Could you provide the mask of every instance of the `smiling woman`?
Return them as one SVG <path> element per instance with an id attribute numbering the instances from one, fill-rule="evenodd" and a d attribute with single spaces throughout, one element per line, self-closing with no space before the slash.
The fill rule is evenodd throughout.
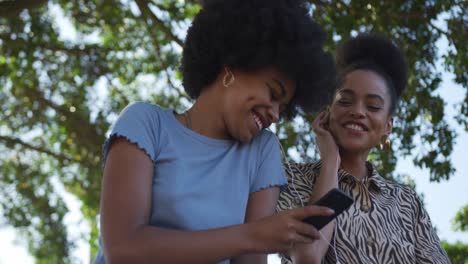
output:
<path id="1" fill-rule="evenodd" d="M 104 171 L 101 201 L 101 249 L 95 263 L 113 262 L 202 263 L 267 263 L 267 253 L 283 251 L 292 245 L 312 241 L 318 238 L 317 230 L 299 221 L 306 216 L 331 214 L 329 209 L 312 206 L 296 209 L 272 216 L 279 192 L 279 186 L 286 184 L 278 143 L 273 134 L 265 129 L 279 120 L 282 113 L 287 117 L 293 117 L 298 106 L 305 110 L 316 109 L 322 106 L 333 87 L 331 83 L 335 78 L 332 58 L 321 49 L 325 37 L 321 29 L 311 21 L 305 0 L 207 0 L 189 28 L 184 46 L 182 65 L 184 89 L 196 101 L 191 108 L 182 114 L 148 103 L 135 103 L 125 108 L 116 122 L 104 147 Z"/>
<path id="2" fill-rule="evenodd" d="M 386 145 L 393 126 L 393 116 L 399 99 L 406 85 L 406 66 L 402 51 L 390 40 L 380 35 L 363 34 L 344 43 L 337 51 L 337 64 L 339 72 L 338 87 L 329 111 L 319 115 L 313 123 L 314 131 L 317 135 L 317 144 L 320 151 L 321 161 L 307 164 L 294 164 L 288 167 L 289 182 L 294 191 L 285 188 L 280 197 L 277 208 L 278 211 L 301 206 L 302 200 L 312 203 L 325 192 L 337 186 L 354 199 L 354 204 L 337 217 L 335 221 L 324 228 L 326 239 L 332 240 L 330 249 L 328 242 L 323 240 L 295 246 L 282 256 L 283 263 L 440 263 L 450 263 L 431 224 L 429 217 L 417 195 L 410 187 L 399 184 L 381 177 L 374 166 L 367 160 L 370 150 L 380 144 Z"/>
<path id="3" fill-rule="evenodd" d="M 348 73 L 342 87 L 337 93 L 330 113 L 329 128 L 332 132 L 337 143 L 341 148 L 342 155 L 348 152 L 351 155 L 361 152 L 365 153 L 372 148 L 380 143 L 382 137 L 388 137 L 391 131 L 393 123 L 393 119 L 388 113 L 391 105 L 390 96 L 384 79 L 374 72 L 370 70 L 357 70 Z"/>

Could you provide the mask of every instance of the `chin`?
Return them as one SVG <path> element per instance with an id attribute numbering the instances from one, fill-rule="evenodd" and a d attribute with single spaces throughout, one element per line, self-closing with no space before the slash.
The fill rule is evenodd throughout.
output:
<path id="1" fill-rule="evenodd" d="M 360 152 L 366 149 L 366 148 L 363 144 L 347 142 L 345 142 L 340 144 L 339 145 L 340 149 L 347 152 Z"/>
<path id="2" fill-rule="evenodd" d="M 249 144 L 255 136 L 256 135 L 253 135 L 246 133 L 244 134 L 240 134 L 236 137 L 237 141 L 241 142 L 243 144 Z"/>

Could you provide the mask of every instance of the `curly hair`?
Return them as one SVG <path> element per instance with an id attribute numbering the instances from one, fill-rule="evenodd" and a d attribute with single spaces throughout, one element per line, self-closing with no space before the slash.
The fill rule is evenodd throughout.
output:
<path id="1" fill-rule="evenodd" d="M 296 83 L 296 91 L 293 99 L 284 114 L 289 118 L 293 117 L 296 112 L 296 104 L 305 112 L 318 110 L 330 99 L 333 94 L 336 73 L 332 56 L 323 50 L 325 35 L 322 29 L 315 23 L 311 19 L 306 1 L 298 0 L 205 0 L 203 7 L 194 19 L 188 31 L 183 52 L 182 64 L 183 84 L 185 90 L 191 98 L 196 99 L 205 87 L 214 81 L 224 66 L 243 71 L 251 72 L 269 67 L 274 67 Z"/>
<path id="2" fill-rule="evenodd" d="M 406 88 L 407 80 L 407 66 L 404 55 L 398 46 L 388 38 L 382 35 L 374 33 L 363 33 L 343 43 L 336 51 L 336 66 L 339 72 L 338 79 L 338 85 L 341 85 L 346 75 L 352 71 L 360 69 L 370 70 L 376 73 L 384 79 L 387 85 L 391 99 L 389 114 L 393 115 L 401 95 Z"/>

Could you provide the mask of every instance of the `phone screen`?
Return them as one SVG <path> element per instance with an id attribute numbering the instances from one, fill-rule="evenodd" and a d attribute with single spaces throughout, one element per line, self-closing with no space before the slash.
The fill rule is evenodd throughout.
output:
<path id="1" fill-rule="evenodd" d="M 350 207 L 354 200 L 348 195 L 336 188 L 334 188 L 327 193 L 314 204 L 315 205 L 327 207 L 332 209 L 335 211 L 333 215 L 327 216 L 312 216 L 304 219 L 303 221 L 314 226 L 318 231 L 326 225 L 345 210 Z"/>

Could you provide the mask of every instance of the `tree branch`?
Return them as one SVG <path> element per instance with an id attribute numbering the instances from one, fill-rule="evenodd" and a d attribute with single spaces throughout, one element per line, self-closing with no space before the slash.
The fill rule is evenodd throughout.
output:
<path id="1" fill-rule="evenodd" d="M 83 139 L 89 139 L 96 140 L 100 139 L 101 135 L 97 132 L 98 130 L 95 124 L 91 123 L 82 116 L 77 113 L 71 113 L 66 106 L 57 105 L 57 104 L 44 97 L 44 95 L 39 91 L 35 89 L 27 89 L 28 92 L 26 94 L 28 97 L 44 106 L 49 107 L 67 118 L 67 120 L 71 120 L 74 122 L 68 122 L 67 128 L 71 131 L 79 131 L 81 144 L 82 146 L 86 146 L 89 150 L 96 150 L 97 154 L 99 151 L 93 147 L 95 147 L 95 142 L 89 142 Z M 85 159 L 80 159 L 80 160 L 67 157 L 66 160 L 75 162 L 79 163 L 85 167 L 92 168 L 96 166 L 93 161 Z M 57 158 L 60 158 L 60 156 L 56 156 L 52 151 L 51 153 L 45 152 Z"/>
<path id="2" fill-rule="evenodd" d="M 155 35 L 153 31 L 148 23 L 145 23 L 146 28 L 152 41 L 154 45 L 154 51 L 156 55 L 156 56 L 160 57 L 160 51 L 159 42 L 156 35 Z M 147 15 L 146 17 L 145 15 L 145 21 L 146 19 Z M 142 13 L 143 15 L 143 12 Z"/>
<path id="3" fill-rule="evenodd" d="M 90 44 L 80 45 L 66 46 L 63 42 L 53 43 L 41 43 L 36 44 L 38 48 L 45 50 L 62 52 L 76 56 L 87 55 L 94 51 L 108 53 L 112 51 L 134 51 L 130 49 L 116 49 L 114 46 L 113 48 L 103 47 L 97 44 Z M 4 43 L 6 47 L 25 47 L 29 45 L 25 40 L 17 38 L 13 40 L 10 38 L 10 34 L 0 34 L 0 38 Z"/>
<path id="4" fill-rule="evenodd" d="M 164 22 L 157 17 L 151 10 L 149 7 L 149 2 L 146 0 L 136 0 L 137 5 L 140 9 L 141 13 L 145 20 L 150 19 L 161 31 L 165 33 L 168 38 L 175 42 L 180 46 L 183 47 L 184 45 L 182 40 L 181 40 L 171 32 L 170 28 L 164 24 Z"/>
<path id="5" fill-rule="evenodd" d="M 22 10 L 35 8 L 44 4 L 48 2 L 48 0 L 9 0 L 5 1 L 0 1 L 0 17 L 14 17 L 18 15 Z"/>
<path id="6" fill-rule="evenodd" d="M 163 60 L 161 56 L 161 48 L 158 40 L 157 37 L 154 32 L 151 28 L 147 23 L 145 23 L 147 30 L 152 41 L 154 45 L 154 48 L 155 54 L 159 59 L 161 62 L 161 64 L 162 68 L 166 69 L 168 66 L 166 62 L 164 61 Z M 146 18 L 148 16 L 145 16 L 145 20 Z"/>
<path id="7" fill-rule="evenodd" d="M 33 95 L 33 99 L 53 109 L 60 114 L 64 116 L 69 120 L 74 120 L 73 125 L 68 127 L 71 131 L 80 131 L 81 138 L 95 139 L 99 139 L 100 137 L 99 133 L 97 132 L 97 128 L 95 124 L 91 123 L 82 116 L 76 113 L 71 113 L 66 106 L 57 105 L 57 104 L 44 97 L 44 95 L 38 91 L 33 89 L 29 89 L 34 91 L 30 94 Z M 88 148 L 92 147 L 93 143 L 87 146 Z M 89 167 L 93 164 L 91 163 L 86 165 Z M 79 163 L 85 164 L 85 163 L 84 160 Z M 84 142 L 81 143 L 84 144 Z"/>
<path id="8" fill-rule="evenodd" d="M 446 36 L 448 37 L 446 38 L 451 39 L 449 38 L 448 38 L 449 34 L 445 31 L 436 26 L 431 22 L 433 21 L 429 21 L 429 23 L 428 23 L 430 27 L 437 31 L 437 32 Z"/>
<path id="9" fill-rule="evenodd" d="M 5 145 L 19 145 L 27 149 L 36 151 L 42 153 L 44 153 L 57 159 L 61 161 L 66 161 L 76 163 L 80 163 L 80 161 L 74 159 L 68 156 L 61 154 L 56 153 L 43 147 L 35 146 L 31 144 L 25 142 L 18 138 L 11 137 L 5 136 L 0 136 L 0 141 L 6 142 L 5 143 Z"/>

